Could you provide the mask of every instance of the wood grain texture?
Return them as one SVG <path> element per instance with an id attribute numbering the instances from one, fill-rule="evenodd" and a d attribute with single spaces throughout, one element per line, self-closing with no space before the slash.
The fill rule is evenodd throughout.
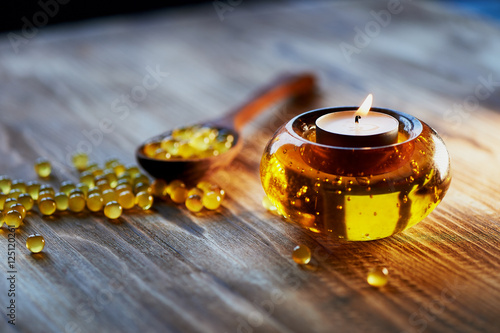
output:
<path id="1" fill-rule="evenodd" d="M 49 219 L 32 212 L 17 235 L 16 327 L 0 321 L 1 332 L 498 332 L 500 328 L 500 225 L 498 180 L 500 176 L 500 96 L 498 84 L 478 88 L 484 80 L 500 81 L 500 33 L 497 25 L 428 2 L 402 2 L 403 12 L 391 16 L 391 22 L 347 63 L 339 43 L 354 43 L 355 27 L 363 28 L 374 19 L 370 12 L 387 9 L 387 2 L 336 2 L 306 1 L 271 4 L 243 2 L 220 19 L 212 6 L 193 7 L 134 18 L 115 18 L 42 29 L 15 53 L 4 34 L 0 43 L 0 172 L 18 178 L 35 179 L 32 163 L 39 155 L 48 157 L 56 164 L 51 183 L 77 178 L 66 159 L 77 148 L 89 149 L 92 160 L 102 163 L 110 155 L 133 164 L 135 147 L 148 138 L 171 128 L 216 117 L 245 99 L 249 93 L 284 70 L 306 70 L 318 73 L 321 89 L 316 98 L 274 107 L 244 128 L 244 150 L 230 166 L 210 177 L 225 188 L 229 196 L 219 211 L 198 217 L 169 202 L 157 202 L 151 212 L 132 211 L 113 224 L 98 214 L 60 214 Z M 264 146 L 278 126 L 299 113 L 318 107 L 359 104 L 370 91 L 375 95 L 375 105 L 409 112 L 431 125 L 443 136 L 452 157 L 453 179 L 450 190 L 441 205 L 421 223 L 400 235 L 373 242 L 334 243 L 267 213 L 260 204 L 263 194 L 258 174 L 259 162 Z M 143 99 L 126 106 L 120 96 L 138 94 L 149 69 L 168 73 Z M 4 313 L 7 305 L 7 232 L 3 229 L 0 244 L 0 305 Z M 390 268 L 390 285 L 379 291 L 365 283 L 366 272 L 377 264 Z M 313 264 L 301 268 L 291 260 L 291 251 L 298 242 L 310 246 L 314 255 Z M 35 231 L 44 235 L 48 245 L 42 254 L 31 256 L 23 246 L 27 236 Z M 105 119 L 114 127 L 103 135 L 98 125 Z M 476 89 L 491 93 L 475 105 Z M 92 143 L 84 133 L 92 134 Z"/>

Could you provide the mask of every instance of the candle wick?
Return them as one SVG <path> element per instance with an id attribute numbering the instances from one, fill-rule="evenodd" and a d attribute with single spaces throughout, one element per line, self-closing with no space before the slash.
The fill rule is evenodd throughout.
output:
<path id="1" fill-rule="evenodd" d="M 359 123 L 359 119 L 361 119 L 361 116 L 357 115 L 355 117 L 355 123 Z"/>

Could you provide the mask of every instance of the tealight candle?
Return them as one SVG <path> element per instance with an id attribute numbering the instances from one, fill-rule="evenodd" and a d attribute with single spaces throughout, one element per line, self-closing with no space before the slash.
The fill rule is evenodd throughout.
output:
<path id="1" fill-rule="evenodd" d="M 372 96 L 370 93 L 357 111 L 343 111 L 331 113 L 320 117 L 316 120 L 316 142 L 333 146 L 346 147 L 369 147 L 389 145 L 397 142 L 398 135 L 399 121 L 395 118 L 387 114 L 373 111 L 369 112 L 372 102 Z"/>

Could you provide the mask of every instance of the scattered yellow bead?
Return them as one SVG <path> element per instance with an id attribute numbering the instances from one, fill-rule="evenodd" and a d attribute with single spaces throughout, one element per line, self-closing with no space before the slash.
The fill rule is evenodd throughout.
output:
<path id="1" fill-rule="evenodd" d="M 114 167 L 115 165 L 119 164 L 119 160 L 116 158 L 109 158 L 111 159 L 107 159 L 104 164 L 105 168 L 109 169 Z"/>
<path id="2" fill-rule="evenodd" d="M 6 225 L 10 228 L 15 228 L 15 229 L 19 228 L 23 221 L 21 213 L 20 213 L 16 210 L 9 210 L 5 215 L 4 213 L 4 218 L 3 220 Z"/>
<path id="3" fill-rule="evenodd" d="M 69 181 L 65 181 L 61 183 L 59 190 L 67 195 L 69 195 L 70 191 L 76 188 L 76 186 L 73 182 Z"/>
<path id="4" fill-rule="evenodd" d="M 17 199 L 15 198 L 7 198 L 4 203 L 4 208 L 2 209 L 6 210 L 10 210 L 10 207 L 15 204 L 18 203 Z"/>
<path id="5" fill-rule="evenodd" d="M 30 195 L 35 201 L 38 200 L 39 188 L 40 190 L 41 184 L 36 181 L 31 181 L 26 184 L 26 193 L 30 194 Z"/>
<path id="6" fill-rule="evenodd" d="M 191 188 L 188 192 L 187 195 L 188 197 L 192 195 L 196 195 L 200 196 L 200 198 L 203 196 L 204 192 L 200 189 L 196 187 L 195 188 Z"/>
<path id="7" fill-rule="evenodd" d="M 5 201 L 7 200 L 7 195 L 2 192 L 0 192 L 0 210 L 3 210 L 4 208 Z"/>
<path id="8" fill-rule="evenodd" d="M 69 198 L 68 205 L 69 209 L 73 212 L 79 212 L 83 211 L 86 205 L 86 201 L 84 196 L 82 195 L 84 194 L 72 193 Z"/>
<path id="9" fill-rule="evenodd" d="M 304 265 L 309 263 L 311 259 L 311 252 L 309 248 L 307 246 L 303 245 L 297 245 L 294 249 L 292 255 L 293 260 L 297 263 L 300 264 Z"/>
<path id="10" fill-rule="evenodd" d="M 41 158 L 38 158 L 36 162 L 34 168 L 39 177 L 45 178 L 51 175 L 51 165 L 49 161 L 45 159 Z"/>
<path id="11" fill-rule="evenodd" d="M 119 200 L 118 199 L 118 195 L 113 189 L 109 189 L 102 192 L 102 197 L 104 205 L 105 205 L 110 202 Z"/>
<path id="12" fill-rule="evenodd" d="M 101 195 L 98 193 L 93 193 L 88 196 L 86 204 L 88 209 L 93 212 L 97 212 L 103 209 L 103 201 Z"/>
<path id="13" fill-rule="evenodd" d="M 121 205 L 117 202 L 115 201 L 111 201 L 106 204 L 104 208 L 104 212 L 105 216 L 111 219 L 116 219 L 120 217 L 122 213 L 122 209 Z"/>
<path id="14" fill-rule="evenodd" d="M 20 190 L 23 193 L 25 193 L 27 188 L 25 183 L 23 180 L 17 179 L 15 180 L 13 180 L 11 184 L 11 188 L 10 191 L 16 190 Z"/>
<path id="15" fill-rule="evenodd" d="M 381 287 L 385 286 L 388 282 L 388 275 L 389 273 L 387 268 L 383 267 L 375 267 L 370 270 L 367 276 L 367 281 L 369 285 L 376 287 Z"/>
<path id="16" fill-rule="evenodd" d="M 116 175 L 119 176 L 125 172 L 126 170 L 125 166 L 123 164 L 119 164 L 119 163 L 115 165 L 114 166 L 113 168 Z"/>
<path id="17" fill-rule="evenodd" d="M 77 170 L 81 171 L 83 170 L 87 167 L 88 163 L 88 155 L 85 153 L 80 152 L 82 153 L 77 153 L 72 156 L 72 159 L 73 165 Z"/>
<path id="18" fill-rule="evenodd" d="M 21 193 L 17 200 L 20 203 L 24 206 L 27 211 L 30 211 L 32 208 L 34 204 L 34 201 L 32 197 L 27 193 L 23 193 L 22 195 Z"/>
<path id="19" fill-rule="evenodd" d="M 7 193 L 7 198 L 13 198 L 17 199 L 20 195 L 24 193 L 24 192 L 19 189 L 11 189 L 11 190 L 8 195 Z"/>
<path id="20" fill-rule="evenodd" d="M 118 202 L 122 207 L 124 209 L 132 209 L 135 204 L 135 197 L 132 191 L 128 190 L 127 190 L 120 192 L 118 196 Z"/>
<path id="21" fill-rule="evenodd" d="M 149 179 L 146 175 L 139 173 L 133 177 L 133 182 L 134 186 L 139 183 L 148 184 L 148 185 L 150 184 L 150 180 Z"/>
<path id="22" fill-rule="evenodd" d="M 133 191 L 130 185 L 128 184 L 122 184 L 118 185 L 115 189 L 115 191 L 116 191 L 118 195 L 122 192 L 125 191 L 131 191 L 131 192 Z"/>
<path id="23" fill-rule="evenodd" d="M 201 211 L 203 207 L 202 198 L 200 195 L 196 194 L 192 194 L 186 199 L 185 204 L 188 210 L 195 213 Z"/>
<path id="24" fill-rule="evenodd" d="M 50 197 L 45 197 L 40 200 L 38 204 L 38 207 L 40 211 L 43 215 L 52 215 L 56 210 L 56 203 L 54 199 Z"/>
<path id="25" fill-rule="evenodd" d="M 185 186 L 178 186 L 174 188 L 171 193 L 170 196 L 173 202 L 178 203 L 178 204 L 183 203 L 186 201 L 188 190 Z"/>
<path id="26" fill-rule="evenodd" d="M 44 184 L 42 185 L 41 185 L 39 189 L 39 193 L 46 191 L 51 193 L 53 195 L 55 194 L 55 190 L 54 189 L 51 185 Z"/>
<path id="27" fill-rule="evenodd" d="M 210 210 L 214 210 L 219 208 L 221 204 L 222 199 L 219 193 L 212 191 L 213 192 L 204 193 L 202 200 L 204 207 Z"/>
<path id="28" fill-rule="evenodd" d="M 161 197 L 165 195 L 166 193 L 167 183 L 162 179 L 156 179 L 151 185 L 151 190 L 153 195 L 157 197 Z"/>
<path id="29" fill-rule="evenodd" d="M 27 212 L 25 208 L 21 203 L 17 202 L 10 206 L 9 210 L 15 210 L 17 211 L 21 214 L 23 221 L 26 216 Z"/>
<path id="30" fill-rule="evenodd" d="M 137 166 L 133 165 L 128 165 L 126 168 L 126 173 L 130 174 L 131 177 L 136 177 L 134 176 L 140 173 L 140 172 L 139 168 Z"/>
<path id="31" fill-rule="evenodd" d="M 41 191 L 38 196 L 38 201 L 37 199 L 38 205 L 42 199 L 45 198 L 50 198 L 54 199 L 54 194 L 50 193 L 52 192 L 46 191 Z"/>
<path id="32" fill-rule="evenodd" d="M 94 177 L 92 173 L 88 171 L 84 171 L 80 176 L 80 182 L 86 184 L 90 189 L 95 187 Z"/>
<path id="33" fill-rule="evenodd" d="M 44 237 L 38 234 L 28 236 L 26 241 L 26 245 L 27 249 L 33 253 L 38 253 L 42 251 L 45 245 L 45 242 Z"/>
<path id="34" fill-rule="evenodd" d="M 169 195 L 171 195 L 172 192 L 176 187 L 181 186 L 185 187 L 185 183 L 180 180 L 173 180 L 173 181 L 169 183 L 166 189 L 166 193 Z"/>
<path id="35" fill-rule="evenodd" d="M 56 203 L 56 208 L 57 210 L 62 211 L 67 210 L 69 206 L 69 198 L 67 194 L 63 192 L 59 192 L 54 195 L 54 200 Z"/>
<path id="36" fill-rule="evenodd" d="M 1 175 L 3 176 L 0 176 L 0 191 L 4 193 L 4 194 L 8 194 L 10 191 L 12 182 L 11 178 L 5 175 Z"/>
<path id="37" fill-rule="evenodd" d="M 141 191 L 143 192 L 139 192 L 136 196 L 136 202 L 137 206 L 138 206 L 144 210 L 146 210 L 150 209 L 153 203 L 153 196 L 147 192 L 145 191 Z"/>
<path id="38" fill-rule="evenodd" d="M 152 189 L 151 188 L 148 184 L 139 182 L 141 183 L 137 183 L 134 187 L 134 193 L 138 193 L 143 191 L 147 192 L 151 194 L 152 193 Z"/>

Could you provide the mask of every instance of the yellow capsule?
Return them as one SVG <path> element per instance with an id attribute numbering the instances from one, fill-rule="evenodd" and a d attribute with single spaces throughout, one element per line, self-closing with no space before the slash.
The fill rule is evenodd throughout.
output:
<path id="1" fill-rule="evenodd" d="M 94 177 L 101 176 L 99 175 L 103 175 L 103 170 L 100 168 L 94 168 L 91 172 Z"/>
<path id="2" fill-rule="evenodd" d="M 53 195 L 55 194 L 55 190 L 54 189 L 51 185 L 46 184 L 42 184 L 44 185 L 41 185 L 39 189 L 39 193 L 44 192 L 42 191 L 47 191 L 51 193 Z"/>
<path id="3" fill-rule="evenodd" d="M 149 179 L 146 175 L 139 173 L 133 177 L 133 184 L 134 186 L 139 183 L 150 184 L 150 180 Z"/>
<path id="4" fill-rule="evenodd" d="M 183 203 L 186 201 L 188 190 L 185 186 L 177 186 L 177 187 L 173 189 L 170 195 L 172 201 L 179 204 L 179 203 Z"/>
<path id="5" fill-rule="evenodd" d="M 104 165 L 106 169 L 110 169 L 114 167 L 115 165 L 119 164 L 119 160 L 116 158 L 110 158 L 105 161 Z"/>
<path id="6" fill-rule="evenodd" d="M 105 205 L 110 202 L 119 200 L 118 199 L 118 195 L 113 189 L 109 189 L 102 192 L 102 196 L 103 202 Z"/>
<path id="7" fill-rule="evenodd" d="M 73 182 L 69 181 L 65 181 L 61 183 L 59 190 L 67 195 L 69 195 L 70 191 L 76 188 L 76 186 Z"/>
<path id="8" fill-rule="evenodd" d="M 131 177 L 136 177 L 134 176 L 140 173 L 140 169 L 135 165 L 128 165 L 126 168 L 126 172 L 130 174 Z"/>
<path id="9" fill-rule="evenodd" d="M 150 157 L 154 157 L 156 150 L 160 148 L 160 142 L 149 142 L 144 145 L 143 151 L 146 156 Z"/>
<path id="10" fill-rule="evenodd" d="M 2 192 L 0 192 L 0 210 L 3 210 L 4 208 L 5 201 L 7 200 L 7 195 Z"/>
<path id="11" fill-rule="evenodd" d="M 15 180 L 13 180 L 11 184 L 11 188 L 10 191 L 14 190 L 18 190 L 22 192 L 23 193 L 25 193 L 27 188 L 25 183 L 23 180 L 17 179 Z"/>
<path id="12" fill-rule="evenodd" d="M 56 204 L 54 199 L 50 197 L 45 197 L 40 200 L 38 204 L 39 211 L 44 215 L 52 215 L 56 210 Z"/>
<path id="13" fill-rule="evenodd" d="M 4 208 L 2 209 L 6 210 L 10 210 L 10 207 L 14 204 L 18 203 L 18 202 L 16 198 L 8 198 L 8 196 L 4 203 Z"/>
<path id="14" fill-rule="evenodd" d="M 117 187 L 119 187 L 121 185 L 125 185 L 132 186 L 130 185 L 130 181 L 129 179 L 121 178 L 123 179 L 119 179 L 117 183 Z"/>
<path id="15" fill-rule="evenodd" d="M 120 217 L 122 213 L 122 208 L 120 204 L 118 202 L 114 201 L 111 201 L 107 203 L 104 208 L 104 212 L 105 216 L 111 219 L 116 219 Z"/>
<path id="16" fill-rule="evenodd" d="M 195 213 L 201 211 L 203 207 L 202 198 L 200 195 L 196 194 L 191 194 L 193 195 L 188 196 L 185 202 L 185 204 L 188 210 Z"/>
<path id="17" fill-rule="evenodd" d="M 185 159 L 194 158 L 197 153 L 197 150 L 191 146 L 186 142 L 182 142 L 184 143 L 181 143 L 178 149 L 178 155 Z"/>
<path id="18" fill-rule="evenodd" d="M 38 234 L 28 236 L 26 241 L 26 245 L 27 249 L 33 253 L 38 253 L 42 251 L 45 245 L 45 242 L 44 237 Z"/>
<path id="19" fill-rule="evenodd" d="M 125 166 L 122 164 L 119 163 L 115 165 L 114 166 L 113 168 L 116 175 L 119 176 L 125 172 L 126 170 Z"/>
<path id="20" fill-rule="evenodd" d="M 31 181 L 26 184 L 26 193 L 30 194 L 30 195 L 35 201 L 38 200 L 38 196 L 39 190 L 41 186 L 37 181 Z"/>
<path id="21" fill-rule="evenodd" d="M 151 188 L 148 184 L 144 183 L 137 183 L 134 187 L 134 193 L 138 193 L 144 191 L 145 191 L 151 194 L 152 192 Z"/>
<path id="22" fill-rule="evenodd" d="M 10 206 L 9 210 L 15 210 L 17 211 L 21 214 L 23 221 L 26 216 L 27 212 L 24 206 L 18 202 Z"/>
<path id="23" fill-rule="evenodd" d="M 69 198 L 68 205 L 69 209 L 73 212 L 78 212 L 76 213 L 83 211 L 86 205 L 86 201 L 84 196 L 82 195 L 84 194 L 72 193 Z"/>
<path id="24" fill-rule="evenodd" d="M 73 166 L 79 171 L 80 171 L 84 170 L 87 166 L 89 161 L 88 156 L 86 153 L 81 152 L 73 155 L 72 158 Z"/>
<path id="25" fill-rule="evenodd" d="M 40 203 L 40 201 L 44 198 L 50 198 L 54 199 L 54 194 L 50 193 L 52 192 L 46 191 L 41 191 L 38 196 L 38 198 L 37 202 Z"/>
<path id="26" fill-rule="evenodd" d="M 9 193 L 11 188 L 12 182 L 11 178 L 5 175 L 1 175 L 3 176 L 0 176 L 0 191 L 4 193 L 4 194 L 8 194 Z"/>
<path id="27" fill-rule="evenodd" d="M 388 275 L 389 273 L 387 268 L 383 267 L 375 267 L 370 270 L 367 276 L 367 281 L 369 285 L 376 287 L 381 287 L 385 286 L 388 282 Z"/>
<path id="28" fill-rule="evenodd" d="M 76 185 L 76 189 L 80 190 L 84 195 L 86 197 L 88 195 L 89 187 L 86 183 L 79 183 Z"/>
<path id="29" fill-rule="evenodd" d="M 153 203 L 153 196 L 149 193 L 146 191 L 141 191 L 143 192 L 139 192 L 136 196 L 136 205 L 143 209 L 143 210 L 147 210 L 150 209 Z"/>
<path id="30" fill-rule="evenodd" d="M 204 207 L 210 210 L 214 210 L 220 207 L 222 200 L 220 193 L 219 193 L 213 191 L 206 193 L 205 192 L 202 198 L 202 200 Z"/>
<path id="31" fill-rule="evenodd" d="M 161 149 L 167 153 L 173 156 L 179 155 L 178 154 L 178 149 L 180 145 L 180 143 L 176 140 L 170 137 L 165 137 L 161 142 Z"/>
<path id="32" fill-rule="evenodd" d="M 67 194 L 63 192 L 59 192 L 54 195 L 54 200 L 56 203 L 56 209 L 60 211 L 63 211 L 68 209 L 69 203 L 69 199 Z"/>
<path id="33" fill-rule="evenodd" d="M 166 151 L 162 149 L 158 149 L 155 153 L 153 157 L 155 159 L 164 160 L 168 160 L 172 158 L 172 155 Z"/>
<path id="34" fill-rule="evenodd" d="M 87 194 L 87 198 L 88 197 L 92 194 L 97 193 L 100 195 L 102 194 L 101 190 L 97 187 L 93 187 L 95 188 L 90 189 Z"/>
<path id="35" fill-rule="evenodd" d="M 90 188 L 88 189 L 94 188 L 95 184 L 94 179 L 94 177 L 92 173 L 88 171 L 84 171 L 80 176 L 80 182 L 85 184 Z"/>
<path id="36" fill-rule="evenodd" d="M 103 207 L 103 201 L 101 195 L 98 193 L 91 193 L 93 194 L 89 194 L 86 204 L 87 204 L 87 207 L 90 211 L 95 212 L 100 211 Z"/>
<path id="37" fill-rule="evenodd" d="M 132 187 L 128 184 L 119 184 L 115 189 L 118 195 L 122 192 L 125 191 L 133 191 Z"/>
<path id="38" fill-rule="evenodd" d="M 124 183 L 125 181 L 129 184 L 132 185 L 133 182 L 132 181 L 133 177 L 132 176 L 129 172 L 123 172 L 118 178 L 118 183 Z"/>
<path id="39" fill-rule="evenodd" d="M 102 193 L 103 192 L 106 190 L 112 189 L 109 183 L 106 179 L 101 179 L 96 183 L 96 187 L 98 187 Z"/>
<path id="40" fill-rule="evenodd" d="M 93 162 L 93 163 L 88 164 L 86 168 L 85 167 L 84 172 L 88 172 L 92 173 L 92 171 L 96 170 L 94 169 L 99 169 L 99 167 L 97 163 Z"/>
<path id="41" fill-rule="evenodd" d="M 188 197 L 192 195 L 196 195 L 200 196 L 200 198 L 203 196 L 204 192 L 200 189 L 196 187 L 193 187 L 195 188 L 191 188 L 188 192 L 187 195 Z"/>
<path id="42" fill-rule="evenodd" d="M 16 210 L 9 210 L 4 216 L 3 220 L 6 225 L 10 228 L 15 228 L 15 229 L 19 228 L 23 221 L 21 213 L 20 213 Z"/>
<path id="43" fill-rule="evenodd" d="M 303 245 L 298 245 L 293 249 L 292 256 L 293 260 L 298 264 L 300 264 L 304 265 L 309 263 L 311 259 L 311 251 L 307 246 Z"/>
<path id="44" fill-rule="evenodd" d="M 173 181 L 169 183 L 166 189 L 167 194 L 171 195 L 172 192 L 176 187 L 181 186 L 185 187 L 185 183 L 180 180 L 173 180 Z"/>
<path id="45" fill-rule="evenodd" d="M 13 198 L 17 199 L 20 195 L 24 193 L 24 192 L 19 189 L 11 189 L 11 190 L 8 195 L 7 193 L 7 198 Z"/>
<path id="46" fill-rule="evenodd" d="M 34 166 L 35 170 L 39 177 L 45 178 L 51 175 L 51 165 L 49 161 L 43 158 L 38 158 Z"/>
<path id="47" fill-rule="evenodd" d="M 108 170 L 107 174 L 105 171 L 104 175 L 106 179 L 110 185 L 111 188 L 115 188 L 117 186 L 118 178 L 114 172 L 114 171 L 109 172 Z"/>
<path id="48" fill-rule="evenodd" d="M 163 179 L 155 179 L 151 185 L 151 192 L 154 196 L 159 197 L 161 197 L 165 195 L 166 194 L 166 190 L 167 184 Z"/>
<path id="49" fill-rule="evenodd" d="M 85 193 L 79 189 L 78 188 L 74 188 L 76 189 L 71 190 L 68 196 L 69 197 L 73 195 L 79 195 L 84 197 L 85 199 Z"/>
<path id="50" fill-rule="evenodd" d="M 20 203 L 24 206 L 27 211 L 30 211 L 32 208 L 34 204 L 34 201 L 32 197 L 27 193 L 23 193 L 22 195 L 21 193 L 17 200 Z"/>
<path id="51" fill-rule="evenodd" d="M 124 190 L 119 193 L 117 202 L 122 206 L 123 209 L 132 209 L 135 204 L 135 197 L 132 191 L 130 190 Z"/>

